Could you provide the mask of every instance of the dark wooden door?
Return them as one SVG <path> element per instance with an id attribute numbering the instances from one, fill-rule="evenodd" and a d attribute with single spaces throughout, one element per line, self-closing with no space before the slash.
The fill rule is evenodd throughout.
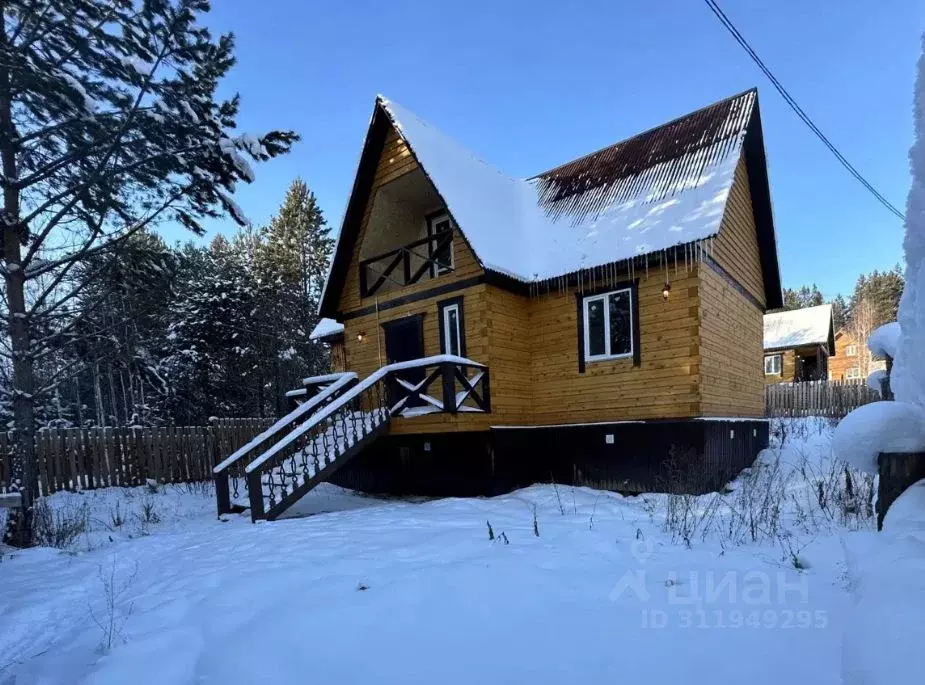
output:
<path id="1" fill-rule="evenodd" d="M 424 315 L 415 315 L 388 322 L 382 325 L 384 330 L 386 354 L 388 363 L 392 363 L 419 359 L 424 357 L 424 345 L 422 319 Z M 402 371 L 397 375 L 408 383 L 417 384 L 425 378 L 425 368 L 415 368 Z M 389 399 L 389 404 L 392 405 L 405 395 L 407 390 L 394 381 L 388 385 Z M 415 398 L 407 406 L 420 406 L 423 402 Z"/>

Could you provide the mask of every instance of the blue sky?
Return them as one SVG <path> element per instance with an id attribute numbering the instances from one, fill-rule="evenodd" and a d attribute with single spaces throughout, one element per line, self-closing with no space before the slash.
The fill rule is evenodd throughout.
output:
<path id="1" fill-rule="evenodd" d="M 289 156 L 260 166 L 256 183 L 238 190 L 238 202 L 255 222 L 266 222 L 278 207 L 289 181 L 300 175 L 311 186 L 336 231 L 350 187 L 375 95 L 381 92 L 437 126 L 484 159 L 514 175 L 528 176 L 755 85 L 759 88 L 783 281 L 789 287 L 816 281 L 827 296 L 850 292 L 858 273 L 891 266 L 902 259 L 903 225 L 857 184 L 795 116 L 701 0 L 533 1 L 359 2 L 336 0 L 219 0 L 208 22 L 214 30 L 236 32 L 238 62 L 224 88 L 242 94 L 241 128 L 250 132 L 282 127 L 296 129 L 304 138 Z M 816 123 L 885 196 L 902 210 L 909 184 L 907 152 L 912 139 L 911 108 L 914 67 L 925 22 L 925 4 L 914 0 L 720 0 L 720 5 Z M 234 231 L 230 221 L 213 225 L 217 231 Z M 169 238 L 187 237 L 169 230 Z"/>

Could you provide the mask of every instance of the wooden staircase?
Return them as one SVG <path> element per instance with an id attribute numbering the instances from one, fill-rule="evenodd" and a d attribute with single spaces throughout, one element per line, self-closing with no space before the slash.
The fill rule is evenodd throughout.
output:
<path id="1" fill-rule="evenodd" d="M 411 417 L 440 412 L 490 411 L 489 373 L 486 366 L 461 357 L 440 355 L 382 367 L 361 382 L 351 373 L 304 379 L 308 386 L 323 378 L 325 385 L 280 421 L 220 463 L 214 470 L 218 515 L 250 509 L 252 520 L 274 520 L 317 485 L 327 480 L 340 468 L 389 430 L 393 417 Z M 411 382 L 403 376 L 412 369 L 419 375 L 423 368 L 423 380 Z M 442 389 L 438 398 L 428 390 L 438 382 Z"/>

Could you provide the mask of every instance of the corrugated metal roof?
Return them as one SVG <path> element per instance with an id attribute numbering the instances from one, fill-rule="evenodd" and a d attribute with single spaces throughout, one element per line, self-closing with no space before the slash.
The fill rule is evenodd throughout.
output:
<path id="1" fill-rule="evenodd" d="M 737 151 L 737 141 L 748 125 L 757 97 L 757 90 L 751 89 L 550 170 L 537 176 L 542 204 L 553 219 L 567 216 L 579 223 L 610 206 L 644 196 L 646 202 L 656 202 L 689 188 L 697 186 L 705 170 L 723 161 L 730 152 Z"/>

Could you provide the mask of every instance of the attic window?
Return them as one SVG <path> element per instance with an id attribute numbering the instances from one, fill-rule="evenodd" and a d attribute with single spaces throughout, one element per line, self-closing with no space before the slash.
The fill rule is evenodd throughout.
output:
<path id="1" fill-rule="evenodd" d="M 452 272 L 454 268 L 454 260 L 452 238 L 452 221 L 446 212 L 441 211 L 427 216 L 427 236 L 432 239 L 428 241 L 428 254 L 434 260 L 432 270 L 433 277 Z"/>
<path id="2" fill-rule="evenodd" d="M 584 360 L 590 362 L 633 357 L 634 347 L 634 337 L 632 307 L 632 288 L 623 289 L 583 298 L 583 318 Z"/>
<path id="3" fill-rule="evenodd" d="M 856 356 L 857 354 L 857 347 L 855 344 L 851 344 L 846 347 L 845 352 L 846 352 L 846 356 Z"/>

